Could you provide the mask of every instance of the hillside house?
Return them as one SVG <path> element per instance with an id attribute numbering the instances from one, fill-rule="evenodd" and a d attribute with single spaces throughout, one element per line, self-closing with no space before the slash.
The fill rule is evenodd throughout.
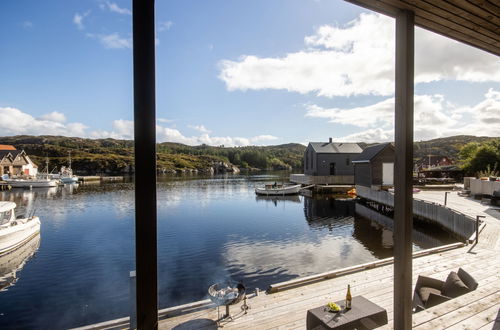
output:
<path id="1" fill-rule="evenodd" d="M 0 145 L 0 176 L 4 174 L 8 174 L 12 176 L 22 176 L 20 175 L 35 176 L 38 171 L 38 167 L 31 160 L 24 150 L 18 150 L 14 147 L 10 145 Z"/>
<path id="2" fill-rule="evenodd" d="M 365 148 L 362 153 L 352 160 L 354 166 L 355 186 L 362 186 L 377 190 L 387 187 L 392 187 L 394 183 L 394 163 L 395 153 L 394 146 L 390 143 L 384 143 Z"/>

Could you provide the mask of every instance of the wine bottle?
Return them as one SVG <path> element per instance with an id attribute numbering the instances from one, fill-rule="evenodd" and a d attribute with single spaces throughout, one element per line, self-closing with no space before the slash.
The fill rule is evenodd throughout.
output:
<path id="1" fill-rule="evenodd" d="M 351 309 L 352 302 L 352 298 L 350 290 L 350 285 L 348 285 L 346 297 L 346 307 L 344 307 L 348 310 Z"/>

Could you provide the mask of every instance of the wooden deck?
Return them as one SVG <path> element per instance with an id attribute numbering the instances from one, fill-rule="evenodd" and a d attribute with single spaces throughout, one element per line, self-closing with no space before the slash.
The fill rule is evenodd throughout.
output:
<path id="1" fill-rule="evenodd" d="M 448 206 L 470 215 L 485 215 L 485 226 L 480 235 L 479 244 L 468 246 L 413 259 L 413 285 L 419 274 L 430 276 L 444 280 L 449 272 L 461 267 L 471 274 L 479 283 L 477 290 L 432 308 L 413 315 L 413 328 L 418 329 L 500 329 L 500 257 L 498 257 L 500 250 L 500 211 L 496 208 L 490 207 L 470 198 L 459 197 L 455 194 L 448 195 Z M 225 329 L 305 329 L 306 315 L 307 310 L 324 304 L 328 302 L 344 299 L 347 284 L 351 284 L 352 295 L 362 295 L 385 308 L 388 312 L 389 324 L 382 329 L 392 329 L 393 311 L 393 264 L 362 271 L 272 294 L 262 293 L 258 296 L 251 296 L 248 300 L 251 309 L 244 315 L 240 308 L 241 304 L 231 307 L 231 312 L 236 314 L 234 320 L 223 324 Z M 214 321 L 218 317 L 216 308 L 207 308 L 182 315 L 174 316 L 160 320 L 159 329 L 217 329 Z M 443 192 L 423 192 L 419 198 L 437 202 L 445 197 Z"/>

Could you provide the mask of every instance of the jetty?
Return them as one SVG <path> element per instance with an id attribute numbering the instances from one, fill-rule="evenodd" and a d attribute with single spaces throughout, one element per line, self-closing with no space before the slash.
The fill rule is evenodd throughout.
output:
<path id="1" fill-rule="evenodd" d="M 412 318 L 412 326 L 416 329 L 495 329 L 500 326 L 499 302 L 500 298 L 500 278 L 497 273 L 500 268 L 500 208 L 484 204 L 470 197 L 463 197 L 452 191 L 447 197 L 447 206 L 455 211 L 473 216 L 478 215 L 483 216 L 484 223 L 477 241 L 473 244 L 457 243 L 413 253 L 413 262 L 412 283 L 414 288 L 419 274 L 445 280 L 450 271 L 456 271 L 460 267 L 472 275 L 479 285 L 476 290 L 415 314 Z M 393 312 L 394 280 L 393 257 L 369 263 L 331 271 L 274 284 L 264 291 L 247 294 L 247 304 L 251 307 L 246 313 L 241 309 L 242 303 L 232 306 L 233 319 L 220 325 L 228 329 L 305 329 L 307 310 L 324 305 L 330 301 L 338 301 L 344 299 L 347 286 L 350 283 L 353 296 L 361 295 L 387 310 L 388 324 L 380 329 L 393 329 Z M 215 321 L 219 317 L 217 308 L 208 299 L 184 305 L 159 310 L 159 329 L 216 329 Z M 92 325 L 79 329 L 113 329 L 127 327 L 129 323 L 129 317 Z M 419 194 L 419 198 L 436 204 L 444 202 L 444 192 L 426 191 Z"/>

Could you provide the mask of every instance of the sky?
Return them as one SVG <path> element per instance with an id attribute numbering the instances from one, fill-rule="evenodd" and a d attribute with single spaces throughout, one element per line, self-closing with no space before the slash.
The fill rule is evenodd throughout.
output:
<path id="1" fill-rule="evenodd" d="M 379 142 L 392 141 L 394 136 L 394 20 L 340 0 L 215 0 L 209 1 L 175 0 L 156 0 L 156 66 L 157 140 L 196 145 L 202 144 L 231 146 L 272 145 L 294 142 L 324 141 Z M 131 1 L 113 0 L 17 0 L 0 2 L 0 136 L 22 135 L 55 135 L 102 138 L 133 139 L 133 98 Z M 415 46 L 415 141 L 456 135 L 500 136 L 500 58 L 485 52 L 421 29 L 417 27 Z"/>

